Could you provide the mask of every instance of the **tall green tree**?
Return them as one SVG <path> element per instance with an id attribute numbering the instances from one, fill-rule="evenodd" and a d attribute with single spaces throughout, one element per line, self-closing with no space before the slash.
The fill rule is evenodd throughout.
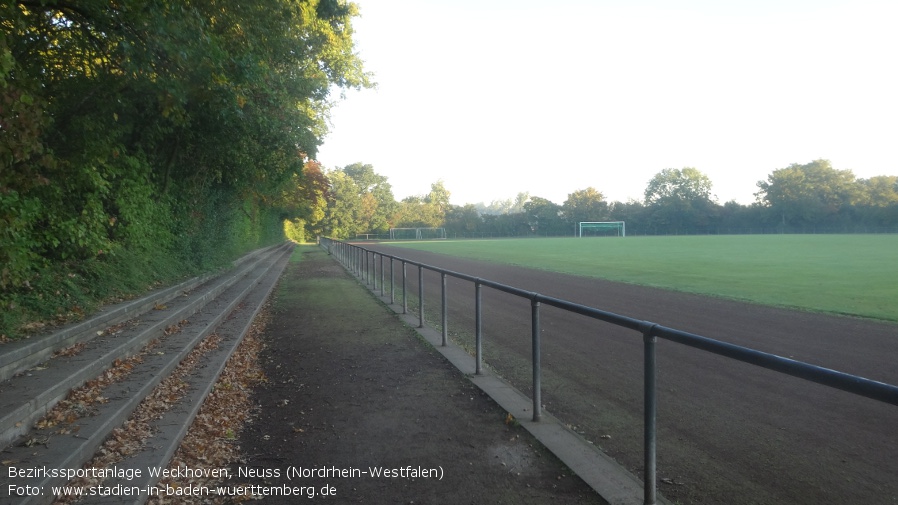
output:
<path id="1" fill-rule="evenodd" d="M 334 170 L 327 174 L 330 185 L 328 193 L 329 197 L 326 220 L 325 231 L 331 237 L 344 239 L 353 237 L 357 234 L 367 232 L 362 223 L 363 210 L 362 195 L 359 187 L 355 181 L 342 170 Z"/>
<path id="2" fill-rule="evenodd" d="M 603 221 L 608 219 L 609 208 L 603 194 L 592 187 L 587 187 L 586 189 L 578 190 L 569 194 L 567 199 L 562 206 L 562 210 L 565 219 L 571 227 L 582 221 Z"/>
<path id="3" fill-rule="evenodd" d="M 177 0 L 0 0 L 0 266 L 0 300 L 38 277 L 41 271 L 61 263 L 73 268 L 129 252 L 144 260 L 161 256 L 177 258 L 181 264 L 202 267 L 263 243 L 283 239 L 282 217 L 292 211 L 282 197 L 321 144 L 335 91 L 372 85 L 353 46 L 351 19 L 358 14 L 355 5 L 341 0 Z"/>
<path id="4" fill-rule="evenodd" d="M 356 183 L 362 203 L 362 212 L 360 216 L 359 228 L 364 232 L 385 233 L 390 229 L 391 216 L 395 213 L 396 204 L 391 185 L 386 177 L 375 173 L 373 166 L 369 164 L 356 163 L 344 167 L 343 171 Z"/>
<path id="5" fill-rule="evenodd" d="M 483 227 L 484 222 L 474 204 L 467 204 L 463 206 L 451 206 L 449 210 L 446 214 L 445 225 L 447 233 L 468 236 L 480 232 Z"/>
<path id="6" fill-rule="evenodd" d="M 705 228 L 709 225 L 716 211 L 716 207 L 712 193 L 712 183 L 709 177 L 695 168 L 686 167 L 682 169 L 664 169 L 650 180 L 645 191 L 645 204 L 650 210 L 652 224 L 676 233 L 682 232 L 693 233 Z"/>
<path id="7" fill-rule="evenodd" d="M 386 177 L 376 173 L 370 164 L 355 163 L 332 171 L 326 175 L 330 181 L 330 190 L 328 194 L 327 228 L 334 238 L 348 238 L 361 233 L 386 233 L 390 228 L 397 207 L 391 186 Z"/>
<path id="8" fill-rule="evenodd" d="M 649 182 L 644 192 L 646 205 L 653 205 L 668 200 L 691 201 L 712 201 L 712 183 L 709 177 L 695 168 L 686 167 L 682 169 L 667 168 L 655 175 Z"/>
<path id="9" fill-rule="evenodd" d="M 451 194 L 441 179 L 431 184 L 431 190 L 425 195 L 415 195 L 407 197 L 400 202 L 398 210 L 393 220 L 396 227 L 444 227 L 448 213 L 451 207 L 449 201 Z"/>
<path id="10" fill-rule="evenodd" d="M 425 196 L 417 195 L 413 195 L 403 199 L 399 204 L 393 220 L 395 227 L 443 227 L 445 220 L 445 215 L 440 211 L 439 207 L 428 202 Z"/>
<path id="11" fill-rule="evenodd" d="M 803 226 L 835 223 L 848 210 L 850 206 L 862 197 L 861 188 L 851 170 L 835 170 L 828 160 L 821 159 L 802 165 L 794 163 L 788 167 L 775 170 L 768 176 L 767 180 L 757 182 L 759 192 L 755 195 L 766 206 L 773 218 L 784 226 L 791 225 Z"/>
<path id="12" fill-rule="evenodd" d="M 450 209 L 450 200 L 451 194 L 441 179 L 431 184 L 431 189 L 424 199 L 425 202 L 436 207 L 437 211 L 445 216 L 446 212 Z"/>
<path id="13" fill-rule="evenodd" d="M 0 156 L 4 163 L 1 214 L 8 216 L 36 256 L 50 261 L 87 259 L 120 247 L 158 249 L 161 244 L 183 249 L 182 239 L 201 229 L 227 229 L 204 224 L 233 215 L 237 222 L 279 212 L 271 207 L 284 185 L 300 172 L 307 158 L 314 155 L 326 129 L 332 89 L 371 85 L 353 48 L 351 18 L 357 14 L 355 5 L 336 0 L 251 0 L 244 2 L 198 1 L 4 0 L 0 2 L 0 103 L 17 118 L 0 129 L 8 155 Z M 4 248 L 0 255 L 12 259 L 22 252 Z"/>
<path id="14" fill-rule="evenodd" d="M 860 187 L 861 195 L 854 209 L 856 217 L 864 226 L 886 227 L 898 224 L 898 176 L 876 176 L 868 179 L 859 179 L 858 183 Z"/>
<path id="15" fill-rule="evenodd" d="M 573 231 L 567 224 L 563 217 L 562 207 L 547 199 L 539 197 L 532 197 L 524 206 L 524 212 L 526 216 L 532 232 L 543 235 L 572 235 Z"/>
<path id="16" fill-rule="evenodd" d="M 898 205 L 898 176 L 877 176 L 867 179 L 860 179 L 857 181 L 860 187 L 860 193 L 859 202 L 864 205 L 883 208 Z"/>
<path id="17" fill-rule="evenodd" d="M 319 236 L 324 232 L 324 228 L 330 194 L 330 183 L 324 173 L 320 164 L 316 161 L 310 160 L 304 165 L 302 173 L 293 176 L 293 181 L 283 189 L 282 200 L 276 205 L 283 210 L 281 216 L 286 222 L 285 226 L 288 231 L 288 238 L 301 242 L 307 241 Z"/>

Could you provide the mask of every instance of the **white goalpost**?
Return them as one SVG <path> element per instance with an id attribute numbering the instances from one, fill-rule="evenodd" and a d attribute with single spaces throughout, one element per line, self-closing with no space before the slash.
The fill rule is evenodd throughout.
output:
<path id="1" fill-rule="evenodd" d="M 415 228 L 390 228 L 390 240 L 414 240 L 437 239 L 445 239 L 446 235 L 445 228 L 438 228 L 419 227 Z"/>
<path id="2" fill-rule="evenodd" d="M 607 221 L 603 222 L 579 222 L 578 231 L 578 237 L 584 237 L 584 230 L 587 236 L 615 236 L 624 237 L 626 236 L 625 225 L 625 221 Z"/>

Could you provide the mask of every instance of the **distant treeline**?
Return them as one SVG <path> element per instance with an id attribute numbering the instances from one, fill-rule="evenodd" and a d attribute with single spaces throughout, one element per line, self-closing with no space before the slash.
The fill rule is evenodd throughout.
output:
<path id="1" fill-rule="evenodd" d="M 664 169 L 649 181 L 641 201 L 607 202 L 600 190 L 591 187 L 572 192 L 562 204 L 522 192 L 513 200 L 457 206 L 448 204 L 450 194 L 441 181 L 432 184 L 430 193 L 395 202 L 386 178 L 375 174 L 372 166 L 357 164 L 327 173 L 329 178 L 343 182 L 330 186 L 340 193 L 331 195 L 332 204 L 322 215 L 320 230 L 335 237 L 350 238 L 360 234 L 378 234 L 385 237 L 390 227 L 444 227 L 450 237 L 557 236 L 574 236 L 580 221 L 626 221 L 627 235 L 728 234 L 765 233 L 898 233 L 898 176 L 885 176 L 858 180 L 850 170 L 837 170 L 826 160 L 816 160 L 806 164 L 795 164 L 776 170 L 757 184 L 757 201 L 749 206 L 734 202 L 718 203 L 712 194 L 712 180 L 695 168 Z M 604 233 L 617 233 L 612 228 Z"/>

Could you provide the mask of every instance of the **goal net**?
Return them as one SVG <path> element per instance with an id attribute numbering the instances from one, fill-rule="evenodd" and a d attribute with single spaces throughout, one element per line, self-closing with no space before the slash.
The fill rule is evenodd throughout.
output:
<path id="1" fill-rule="evenodd" d="M 625 221 L 609 221 L 607 222 L 579 222 L 578 235 L 579 237 L 590 236 L 612 236 L 625 237 Z"/>
<path id="2" fill-rule="evenodd" d="M 395 240 L 415 240 L 438 239 L 445 239 L 446 235 L 445 228 L 433 228 L 420 227 L 416 228 L 390 228 L 390 239 Z"/>

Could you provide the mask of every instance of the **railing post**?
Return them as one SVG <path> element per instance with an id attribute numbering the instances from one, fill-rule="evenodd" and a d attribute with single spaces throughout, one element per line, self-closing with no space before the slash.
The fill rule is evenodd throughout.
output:
<path id="1" fill-rule="evenodd" d="M 383 254 L 382 254 L 378 257 L 380 258 L 381 286 L 381 292 L 380 294 L 382 298 L 385 294 L 385 275 L 383 263 Z"/>
<path id="2" fill-rule="evenodd" d="M 476 350 L 475 355 L 475 375 L 482 375 L 482 285 L 479 281 L 475 283 L 475 346 Z"/>
<path id="3" fill-rule="evenodd" d="M 442 335 L 442 340 L 441 345 L 445 347 L 448 345 L 448 334 L 447 321 L 448 317 L 447 312 L 447 280 L 445 272 L 441 272 L 441 313 Z"/>
<path id="4" fill-rule="evenodd" d="M 656 504 L 656 475 L 657 471 L 656 452 L 657 443 L 656 420 L 657 416 L 656 375 L 656 351 L 657 337 L 650 335 L 654 325 L 643 330 L 644 348 L 644 471 L 644 505 L 652 505 Z"/>
<path id="5" fill-rule="evenodd" d="M 538 423 L 541 419 L 541 363 L 540 340 L 540 316 L 539 311 L 540 303 L 535 296 L 531 299 L 532 333 L 532 357 L 533 379 L 533 421 Z"/>
<path id="6" fill-rule="evenodd" d="M 423 274 L 423 266 L 419 265 L 418 267 L 419 301 L 419 328 L 424 328 L 424 297 Z"/>
<path id="7" fill-rule="evenodd" d="M 372 290 L 375 291 L 377 290 L 377 282 L 378 262 L 377 260 L 378 256 L 377 252 L 372 251 L 372 274 L 373 272 L 372 279 L 373 284 L 372 286 Z"/>
<path id="8" fill-rule="evenodd" d="M 390 302 L 391 305 L 395 304 L 395 293 L 394 270 L 394 263 L 392 255 L 390 258 L 390 281 L 391 285 L 390 292 L 391 295 Z"/>
<path id="9" fill-rule="evenodd" d="M 404 259 L 402 262 L 402 281 L 403 303 L 403 308 L 402 313 L 407 315 L 408 309 L 407 311 L 408 306 L 407 301 L 407 274 L 406 263 Z"/>

